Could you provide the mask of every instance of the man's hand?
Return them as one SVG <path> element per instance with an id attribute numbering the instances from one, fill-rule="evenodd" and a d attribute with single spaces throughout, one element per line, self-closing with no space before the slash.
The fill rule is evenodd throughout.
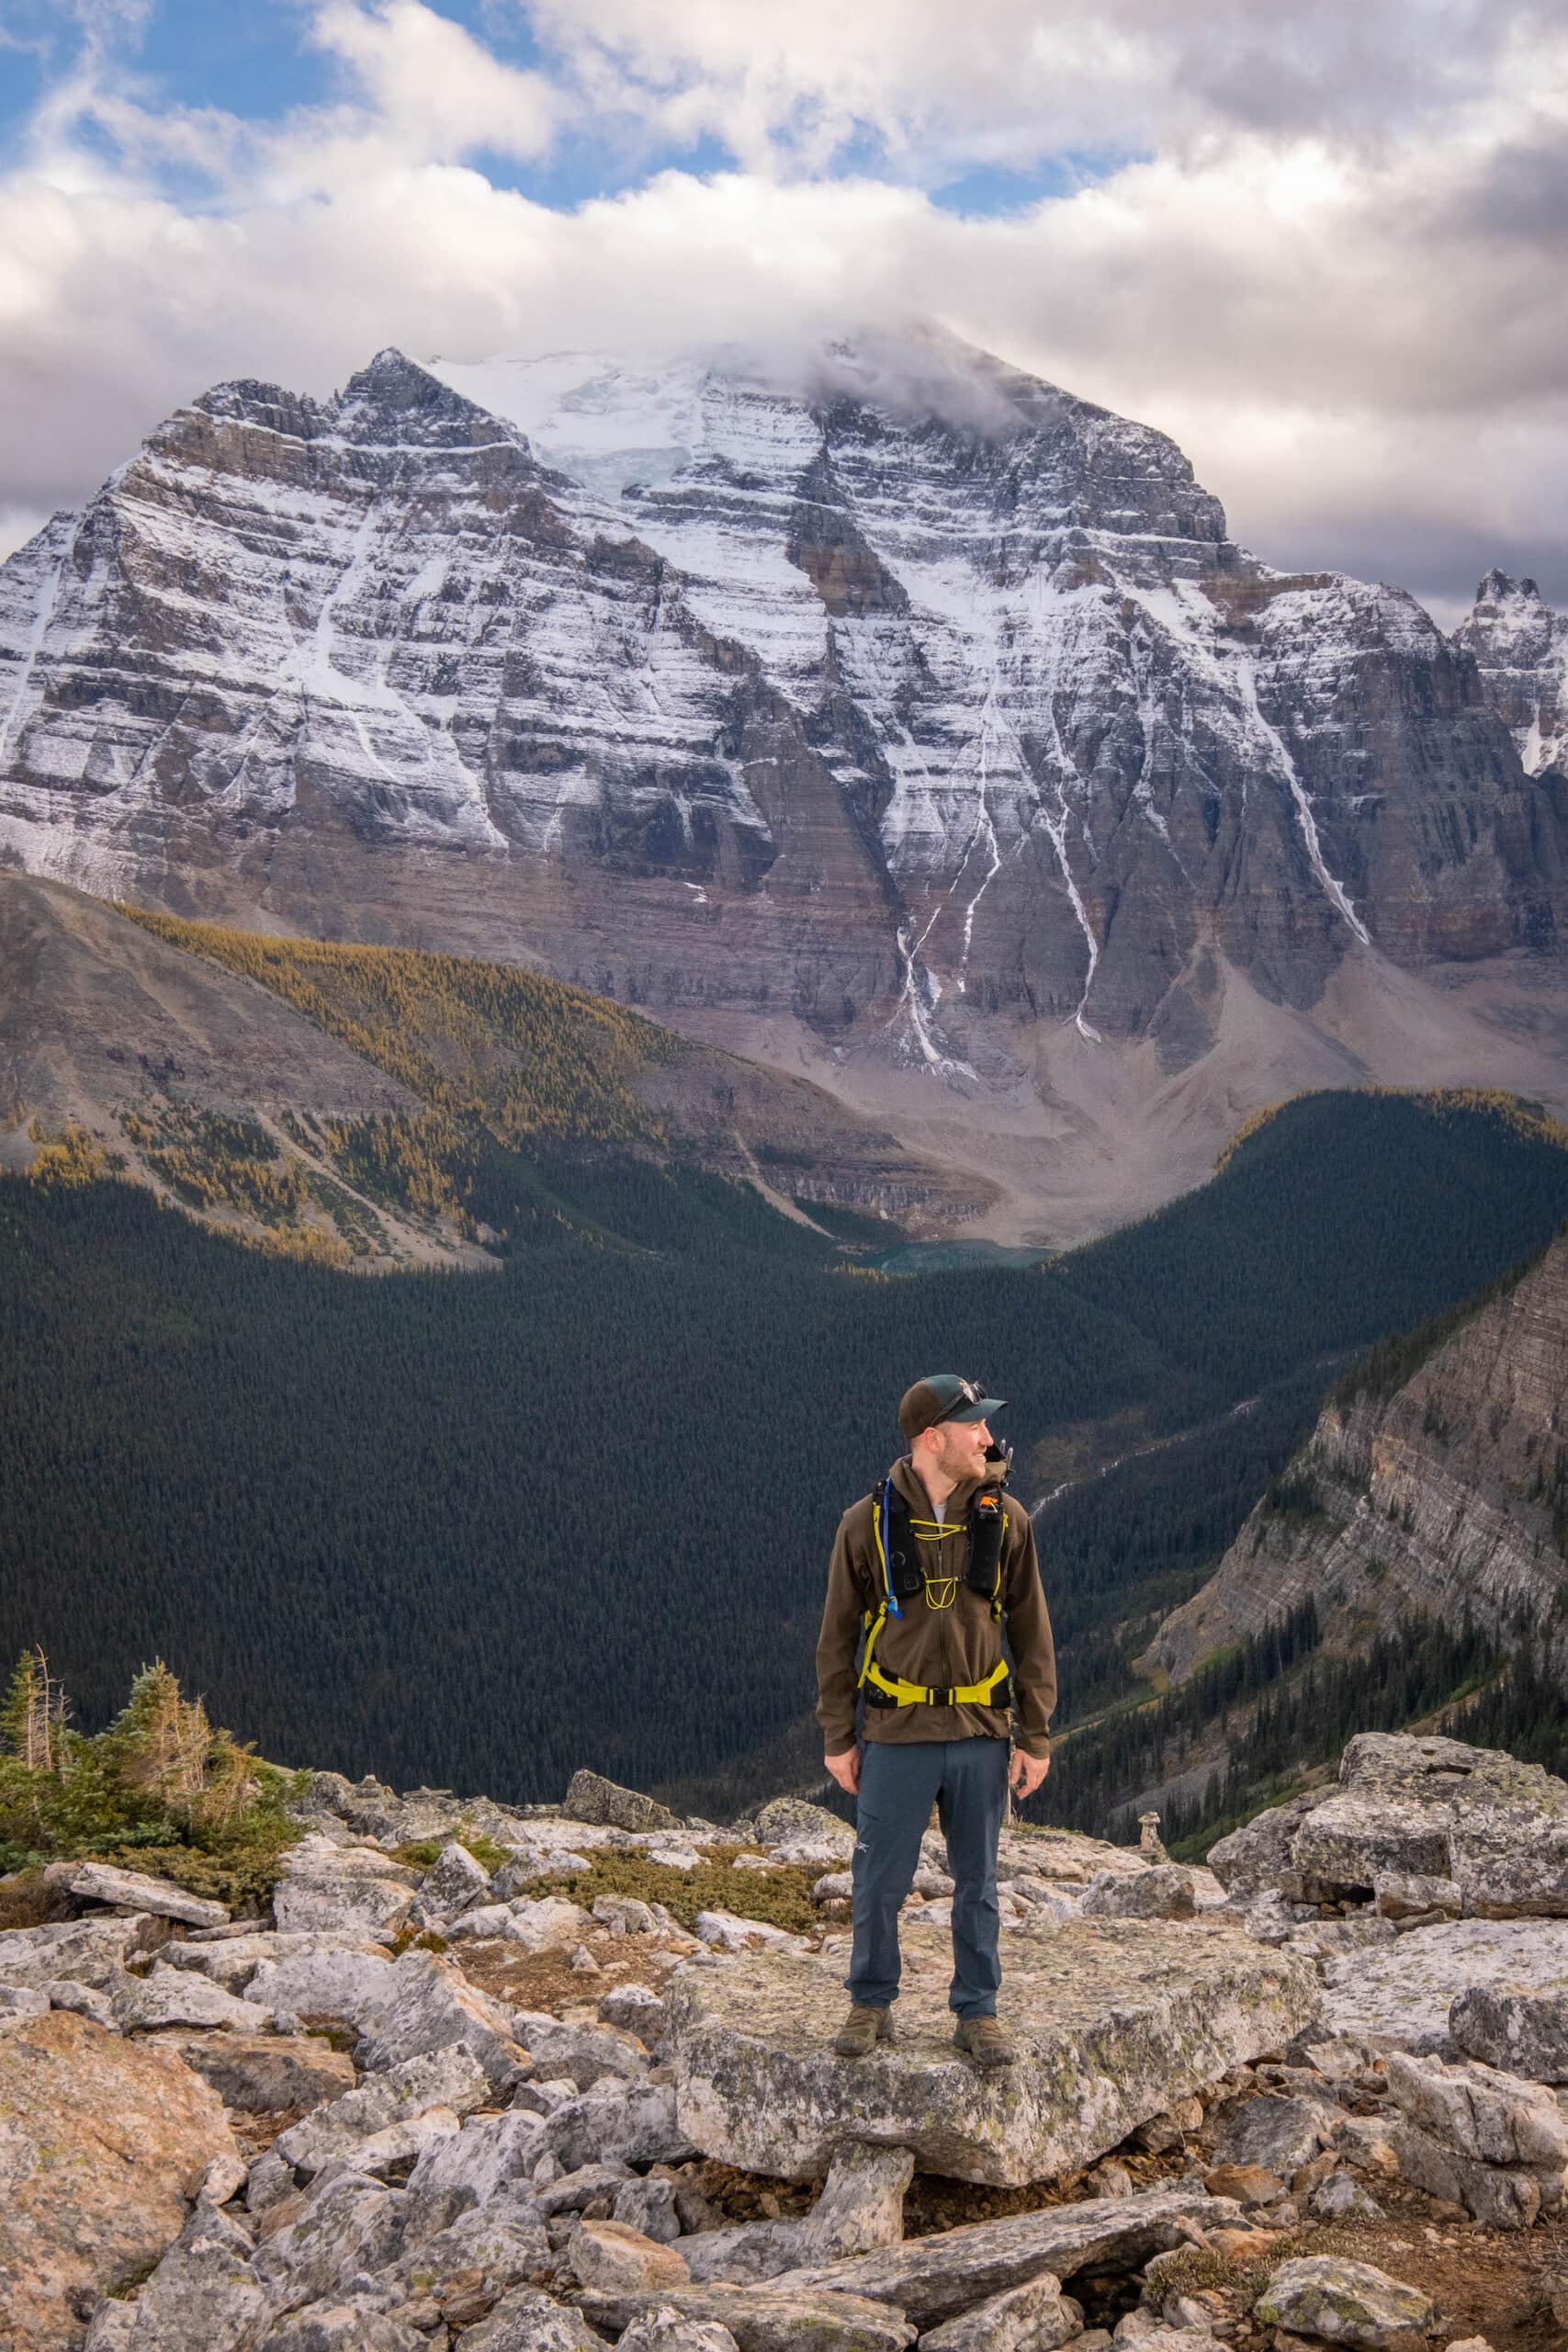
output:
<path id="1" fill-rule="evenodd" d="M 851 1796 L 857 1795 L 861 1768 L 861 1757 L 858 1746 L 852 1746 L 850 1749 L 837 1756 L 825 1755 L 825 1767 L 833 1781 Z"/>
<path id="2" fill-rule="evenodd" d="M 1049 1757 L 1032 1757 L 1020 1749 L 1014 1752 L 1010 1776 L 1010 1786 L 1021 1803 L 1032 1795 L 1043 1783 L 1050 1769 Z"/>

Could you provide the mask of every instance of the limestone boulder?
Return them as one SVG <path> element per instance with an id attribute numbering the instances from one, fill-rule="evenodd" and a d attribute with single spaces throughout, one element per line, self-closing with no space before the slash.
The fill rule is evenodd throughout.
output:
<path id="1" fill-rule="evenodd" d="M 1212 2112 L 1216 2160 L 1224 2165 L 1265 2168 L 1286 2178 L 1318 2154 L 1321 2145 L 1337 2132 L 1344 2113 L 1334 2102 L 1317 2097 L 1249 2094 L 1223 2103 Z"/>
<path id="2" fill-rule="evenodd" d="M 916 2330 L 902 2315 L 886 2306 L 848 2294 L 801 2288 L 716 2286 L 668 2290 L 653 2300 L 584 2289 L 577 2299 L 587 2317 L 606 2331 L 620 2335 L 666 2308 L 682 2318 L 720 2325 L 729 2332 L 739 2352 L 903 2352 L 915 2339 Z"/>
<path id="3" fill-rule="evenodd" d="M 1550 2090 L 1476 2061 L 1448 2064 L 1439 2059 L 1393 2052 L 1387 2064 L 1388 2092 L 1404 2116 L 1464 2154 L 1490 2164 L 1521 2164 L 1562 2172 L 1568 2164 L 1568 2120 Z"/>
<path id="4" fill-rule="evenodd" d="M 1256 2314 L 1262 2322 L 1301 2335 L 1361 2347 L 1361 2352 L 1383 2352 L 1395 2337 L 1408 2332 L 1426 2333 L 1436 2328 L 1438 2314 L 1430 2298 L 1370 2265 L 1332 2256 L 1313 2256 L 1286 2261 L 1273 2272 L 1256 2305 Z"/>
<path id="5" fill-rule="evenodd" d="M 1082 2306 L 1062 2293 L 1059 2282 L 1048 2273 L 994 2297 L 922 2334 L 919 2340 L 924 2352 L 1052 2352 L 1083 2332 Z"/>
<path id="6" fill-rule="evenodd" d="M 144 1979 L 131 1979 L 114 1999 L 116 2019 L 124 2032 L 150 2032 L 167 2028 L 233 2028 L 253 2032 L 262 2018 L 255 2004 L 229 1993 L 205 1976 L 157 1962 Z"/>
<path id="7" fill-rule="evenodd" d="M 468 2051 L 480 2065 L 491 2088 L 500 2093 L 509 2089 L 518 2075 L 523 2058 L 513 2034 L 513 2011 L 470 1984 L 453 1961 L 429 1951 L 409 1951 L 391 1965 L 385 2001 L 356 2052 L 356 2063 L 367 2071 L 381 2071 L 457 2043 Z"/>
<path id="8" fill-rule="evenodd" d="M 786 2274 L 773 2283 L 781 2290 L 810 2286 L 896 2307 L 924 2330 L 1046 2274 L 1064 2282 L 1080 2272 L 1134 2271 L 1156 2256 L 1192 2242 L 1195 2235 L 1240 2223 L 1240 2208 L 1195 2186 L 1179 2184 L 1138 2191 L 1125 2198 L 1091 2199 L 961 2226 L 870 2254 Z"/>
<path id="9" fill-rule="evenodd" d="M 411 1917 L 421 1927 L 459 1914 L 483 1899 L 491 1884 L 491 1875 L 466 1847 L 454 1840 L 447 1841 L 421 1883 Z"/>
<path id="10" fill-rule="evenodd" d="M 293 2109 L 311 2110 L 353 2090 L 356 2079 L 351 2059 L 317 2034 L 270 2035 L 248 2031 L 204 2030 L 165 2032 L 159 2039 L 214 2088 L 226 2109 L 257 2115 Z"/>
<path id="11" fill-rule="evenodd" d="M 1304 1816 L 1293 1840 L 1294 1872 L 1308 1900 L 1329 1899 L 1351 1894 L 1371 1900 L 1377 1879 L 1393 1874 L 1447 1876 L 1450 1860 L 1448 1809 L 1346 1791 L 1330 1797 Z"/>
<path id="12" fill-rule="evenodd" d="M 1004 2075 L 980 2074 L 954 2051 L 944 1988 L 951 1960 L 936 1930 L 910 1928 L 905 1936 L 908 1983 L 893 2043 L 864 2061 L 843 2062 L 829 2048 L 843 2006 L 835 1965 L 770 1951 L 739 1956 L 724 1970 L 683 1970 L 667 1993 L 679 2123 L 702 2153 L 757 2171 L 801 2178 L 821 2177 L 838 2143 L 852 2138 L 912 2148 L 920 2169 L 1010 2186 L 1049 2177 L 1102 2155 L 1146 2120 L 1241 2061 L 1282 2045 L 1314 2020 L 1319 1997 L 1313 1970 L 1299 1957 L 1256 1944 L 1237 1923 L 1213 1915 L 1191 1922 L 1077 1921 L 1022 1948 L 1009 1970 L 1009 2018 L 1021 2056 Z"/>
<path id="13" fill-rule="evenodd" d="M 262 1963 L 301 1956 L 343 1951 L 344 1938 L 328 1933 L 281 1933 L 261 1928 L 210 1940 L 173 1940 L 162 1946 L 157 1956 L 162 1964 L 181 1968 L 207 1977 L 230 1993 L 244 1993 Z M 385 1961 L 384 1948 L 367 1944 L 355 1947 Z"/>
<path id="14" fill-rule="evenodd" d="M 1557 1920 L 1462 1920 L 1422 1926 L 1393 1936 L 1384 1947 L 1327 1955 L 1323 1965 L 1325 2029 L 1339 2034 L 1416 2051 L 1440 2051 L 1447 2045 L 1450 2007 L 1458 1996 L 1477 1986 L 1568 1991 L 1568 1923 Z"/>
<path id="15" fill-rule="evenodd" d="M 471 2112 L 486 2101 L 489 2086 L 481 2066 L 465 2047 L 454 2043 L 367 2076 L 364 2082 L 329 2104 L 321 2106 L 282 2133 L 275 2143 L 278 2154 L 299 2172 L 315 2174 L 333 2157 L 353 2154 L 358 2144 L 395 2124 L 407 2124 L 434 2109 L 447 2109 L 457 2117 Z"/>
<path id="16" fill-rule="evenodd" d="M 609 2075 L 628 2081 L 648 2074 L 649 2062 L 640 2045 L 615 2024 L 590 2026 L 565 2021 L 547 2013 L 521 2010 L 513 2012 L 513 2030 L 545 2078 L 568 2078 L 581 2090 L 586 2090 Z M 657 1996 L 644 1994 L 642 1987 L 627 1987 L 626 1992 L 642 1995 L 642 2000 L 632 2005 L 632 2013 L 644 2016 L 649 2006 L 662 2018 L 664 2007 Z M 600 2003 L 601 2015 L 623 1997 L 614 1993 Z"/>
<path id="17" fill-rule="evenodd" d="M 1545 1814 L 1534 1805 L 1455 1807 L 1450 1836 L 1450 1874 L 1458 1886 L 1467 1916 L 1497 1918 L 1568 1916 L 1568 1817 Z"/>
<path id="18" fill-rule="evenodd" d="M 326 1837 L 311 1834 L 288 1851 L 273 1899 L 274 1918 L 280 1932 L 332 1931 L 355 1939 L 398 1929 L 408 1920 L 419 1887 L 418 1876 L 376 1849 L 341 1847 Z"/>
<path id="19" fill-rule="evenodd" d="M 395 2315 L 385 2312 L 373 2302 L 356 2298 L 344 2300 L 333 2297 L 297 2312 L 265 2336 L 259 2352 L 426 2352 L 429 2338 Z"/>
<path id="20" fill-rule="evenodd" d="M 633 1834 L 681 1828 L 680 1819 L 671 1810 L 644 1793 L 627 1789 L 584 1768 L 573 1774 L 562 1803 L 562 1814 L 569 1820 L 620 1829 Z"/>
<path id="21" fill-rule="evenodd" d="M 1399 1922 L 1419 1918 L 1459 1917 L 1464 1907 L 1463 1893 L 1454 1880 L 1404 1872 L 1383 1872 L 1373 1880 L 1374 1905 L 1379 1916 Z"/>
<path id="22" fill-rule="evenodd" d="M 657 2243 L 672 2244 L 682 2234 L 675 2179 L 649 2175 L 628 2181 L 616 2191 L 610 2218 L 632 2227 Z"/>
<path id="23" fill-rule="evenodd" d="M 337 2173 L 315 2188 L 296 2216 L 273 2232 L 259 2246 L 254 2263 L 274 2309 L 282 2313 L 299 2310 L 344 2290 L 362 2271 L 372 2275 L 389 2266 L 399 2251 L 403 2200 L 400 2193 L 355 2172 Z"/>
<path id="24" fill-rule="evenodd" d="M 534 1952 L 574 1949 L 591 1930 L 592 1922 L 582 1907 L 566 1898 L 547 1896 L 535 1899 L 515 1901 L 510 1905 L 504 1933 L 507 1939 Z"/>
<path id="25" fill-rule="evenodd" d="M 340 1947 L 318 1948 L 257 1962 L 243 1988 L 243 1998 L 256 2008 L 309 2017 L 323 2017 L 344 2021 L 362 2033 L 370 2034 L 398 1986 L 390 1956 L 352 1943 Z"/>
<path id="26" fill-rule="evenodd" d="M 1097 1874 L 1086 1886 L 1081 1900 L 1081 1915 L 1087 1917 L 1187 1919 L 1196 1915 L 1197 1904 L 1192 1873 L 1178 1864 L 1156 1864 L 1134 1874 L 1109 1871 Z"/>
<path id="27" fill-rule="evenodd" d="M 618 2032 L 630 2033 L 650 2049 L 657 2045 L 662 2035 L 666 2020 L 665 2004 L 659 1995 L 644 1985 L 634 1984 L 615 1988 L 600 1999 L 597 2015 L 602 2022 Z M 594 1905 L 594 1917 L 598 1917 L 598 1904 Z"/>
<path id="28" fill-rule="evenodd" d="M 73 2014 L 53 2011 L 0 2038 L 0 2305 L 10 2329 L 8 2352 L 51 2352 L 82 2340 L 81 2307 L 158 2261 L 183 2228 L 208 2166 L 215 2157 L 237 2155 L 232 2135 L 217 2096 L 170 2051 L 114 2035 Z"/>
<path id="29" fill-rule="evenodd" d="M 123 1985 L 129 1962 L 147 1950 L 151 1925 L 147 1914 L 57 1922 L 0 1933 L 0 1984 L 39 1986 L 56 1980 L 68 1980 L 113 1992 Z"/>
<path id="30" fill-rule="evenodd" d="M 45 1874 L 51 1882 L 80 1901 L 105 1904 L 123 1910 L 164 1917 L 197 1928 L 213 1928 L 228 1922 L 231 1914 L 223 1904 L 191 1894 L 169 1882 L 96 1860 L 83 1860 L 51 1864 Z"/>
<path id="31" fill-rule="evenodd" d="M 1320 1804 L 1326 1801 L 1328 1791 L 1314 1790 L 1264 1812 L 1215 1843 L 1209 1854 L 1208 1864 L 1233 1903 L 1250 1902 L 1273 1892 L 1299 1901 L 1300 1887 L 1293 1862 L 1294 1838 L 1303 1820 Z"/>
<path id="32" fill-rule="evenodd" d="M 604 2352 L 604 2338 L 595 2334 L 580 2313 L 564 2306 L 536 2288 L 523 2286 L 512 2290 L 478 2325 L 465 2330 L 461 2341 L 462 2352 Z"/>
<path id="33" fill-rule="evenodd" d="M 1541 2210 L 1541 2176 L 1529 2167 L 1491 2165 L 1462 2153 L 1406 2120 L 1396 2120 L 1389 2131 L 1401 2177 L 1434 2197 L 1464 2209 L 1487 2227 L 1511 2232 L 1531 2228 Z"/>
<path id="34" fill-rule="evenodd" d="M 570 2172 L 613 2156 L 627 2164 L 680 2163 L 700 2152 L 680 2114 L 675 2086 L 667 2082 L 628 2083 L 606 2077 L 589 2091 L 561 2104 L 546 2120 L 542 2143 Z"/>
<path id="35" fill-rule="evenodd" d="M 826 2180 L 812 2212 L 799 2220 L 765 2220 L 705 2231 L 684 2242 L 682 2248 L 694 2280 L 735 2283 L 768 2279 L 807 2266 L 900 2244 L 904 2234 L 904 2197 L 914 2171 L 912 2151 L 851 2140 L 835 2150 Z"/>
<path id="36" fill-rule="evenodd" d="M 468 2119 L 460 2132 L 423 2151 L 408 2178 L 405 2231 L 411 2243 L 443 2230 L 468 2210 L 491 2207 L 528 2176 L 542 2152 L 540 2119 L 522 2109 Z"/>
<path id="37" fill-rule="evenodd" d="M 141 2291 L 127 2340 L 128 2352 L 252 2352 L 266 2313 L 266 2297 L 250 2262 L 254 2245 L 247 2231 L 204 2198 L 199 2199 L 183 2230 Z"/>
<path id="38" fill-rule="evenodd" d="M 1503 1984 L 1472 1986 L 1453 1999 L 1448 2017 L 1449 2034 L 1455 2045 L 1468 2056 L 1539 2083 L 1568 2086 L 1568 1984 L 1535 1990 Z"/>

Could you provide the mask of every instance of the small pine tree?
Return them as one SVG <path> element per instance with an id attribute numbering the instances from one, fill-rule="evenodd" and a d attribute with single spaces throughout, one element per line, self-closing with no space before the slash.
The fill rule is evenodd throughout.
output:
<path id="1" fill-rule="evenodd" d="M 6 1754 L 32 1774 L 58 1775 L 64 1762 L 66 1728 L 71 1707 L 62 1688 L 52 1677 L 41 1645 L 22 1654 L 0 1709 L 0 1742 Z"/>
<path id="2" fill-rule="evenodd" d="M 170 1817 L 188 1828 L 227 1828 L 248 1809 L 255 1792 L 255 1773 L 249 1755 L 226 1731 L 215 1730 L 200 1700 L 186 1701 L 174 1674 L 162 1660 L 156 1660 L 135 1678 L 128 1704 L 105 1737 L 122 1787 L 162 1806 Z"/>

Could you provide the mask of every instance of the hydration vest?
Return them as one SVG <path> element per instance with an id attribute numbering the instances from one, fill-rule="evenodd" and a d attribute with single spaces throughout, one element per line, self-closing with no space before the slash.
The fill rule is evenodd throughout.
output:
<path id="1" fill-rule="evenodd" d="M 1002 1612 L 1001 1555 L 1008 1520 L 998 1480 L 983 1483 L 971 1502 L 966 1521 L 970 1557 L 963 1578 L 930 1577 L 919 1560 L 919 1544 L 940 1540 L 949 1531 L 946 1522 L 916 1518 L 889 1474 L 873 1491 L 874 1540 L 882 1586 L 878 1607 L 863 1613 L 866 1640 L 857 1687 L 870 1705 L 881 1708 L 922 1704 L 935 1706 L 975 1704 L 1007 1708 L 1012 1696 L 1005 1656 L 981 1682 L 944 1688 L 917 1685 L 882 1671 L 874 1657 L 876 1640 L 889 1615 L 902 1617 L 900 1602 L 924 1592 L 929 1607 L 951 1608 L 960 1581 L 989 1600 L 993 1620 L 999 1623 Z"/>

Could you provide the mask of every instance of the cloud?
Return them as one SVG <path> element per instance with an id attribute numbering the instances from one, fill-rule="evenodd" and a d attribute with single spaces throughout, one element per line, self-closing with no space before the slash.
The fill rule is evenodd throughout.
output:
<path id="1" fill-rule="evenodd" d="M 1560 269 L 1568 120 L 1568 31 L 1561 10 L 1436 0 L 1108 1 L 1095 17 L 1037 0 L 866 0 L 853 12 L 825 0 L 542 0 L 531 15 L 540 62 L 521 68 L 423 0 L 312 0 L 299 22 L 342 77 L 331 100 L 268 123 L 163 103 L 146 71 L 108 46 L 83 54 L 51 87 L 0 194 L 0 503 L 32 513 L 84 498 L 162 415 L 213 380 L 243 373 L 322 394 L 383 344 L 467 357 L 585 345 L 765 337 L 773 348 L 918 311 L 1076 391 L 1172 431 L 1229 510 L 1235 533 L 1275 561 L 1333 564 L 1405 582 L 1452 608 L 1491 560 L 1531 571 L 1567 603 L 1568 317 L 1549 294 Z M 598 134 L 616 143 L 719 140 L 734 169 L 660 169 L 626 191 L 559 210 L 485 175 L 500 154 L 524 164 Z M 960 163 L 1037 164 L 1050 154 L 1066 165 L 1061 192 L 1001 217 L 961 217 L 935 198 Z"/>

